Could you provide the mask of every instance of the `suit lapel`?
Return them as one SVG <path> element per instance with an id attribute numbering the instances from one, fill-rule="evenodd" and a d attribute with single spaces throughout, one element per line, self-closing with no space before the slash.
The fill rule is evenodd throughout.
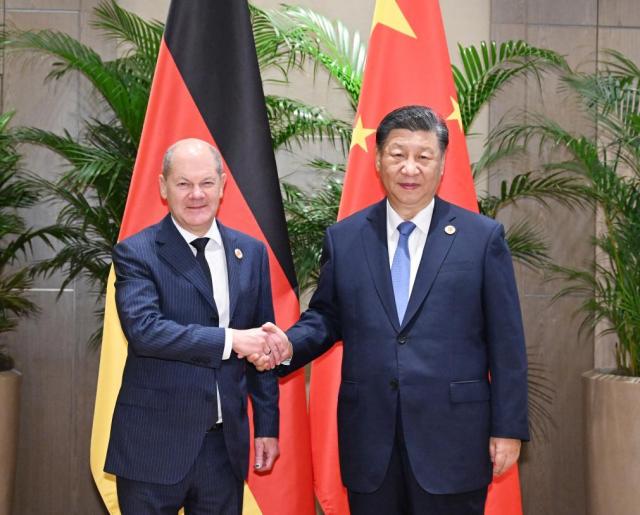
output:
<path id="1" fill-rule="evenodd" d="M 362 236 L 365 254 L 372 279 L 383 307 L 394 329 L 398 330 L 399 326 L 392 285 L 388 254 L 386 219 L 386 199 L 373 207 L 367 218 L 369 222 L 362 232 Z"/>
<path id="2" fill-rule="evenodd" d="M 403 329 L 413 318 L 428 294 L 440 268 L 457 234 L 448 235 L 443 229 L 452 222 L 456 217 L 450 213 L 450 205 L 436 196 L 434 210 L 422 257 L 414 283 L 402 326 Z"/>
<path id="3" fill-rule="evenodd" d="M 212 294 L 212 289 L 188 244 L 176 228 L 169 214 L 160 223 L 160 227 L 156 239 L 158 246 L 158 255 L 163 260 L 177 272 L 183 276 L 196 287 L 200 293 L 213 309 L 216 309 Z"/>
<path id="4" fill-rule="evenodd" d="M 221 236 L 225 253 L 228 278 L 229 304 L 229 320 L 231 324 L 238 300 L 238 279 L 240 272 L 240 265 L 241 261 L 235 254 L 236 249 L 238 248 L 237 239 L 229 229 L 217 221 Z"/>

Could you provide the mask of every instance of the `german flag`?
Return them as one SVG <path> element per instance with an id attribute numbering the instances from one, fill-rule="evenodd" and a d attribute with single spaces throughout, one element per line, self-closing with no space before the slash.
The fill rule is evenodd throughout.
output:
<path id="1" fill-rule="evenodd" d="M 430 106 L 446 119 L 450 137 L 444 175 L 438 191 L 441 198 L 477 213 L 478 207 L 441 14 L 438 0 L 376 0 L 361 94 L 355 120 L 343 193 L 338 218 L 343 218 L 383 198 L 384 191 L 375 171 L 375 130 L 384 116 L 398 107 L 417 104 Z M 346 491 L 340 481 L 337 436 L 337 399 L 340 380 L 342 345 L 335 347 L 312 364 L 310 410 L 312 450 L 316 495 L 326 515 L 345 515 L 349 513 Z M 522 515 L 517 465 L 494 482 L 490 488 L 485 513 L 489 515 Z"/>
<path id="2" fill-rule="evenodd" d="M 168 211 L 158 192 L 158 179 L 165 150 L 177 140 L 192 137 L 208 141 L 219 149 L 223 157 L 227 181 L 224 199 L 217 215 L 221 222 L 263 241 L 269 252 L 273 297 L 277 324 L 287 328 L 297 320 L 299 312 L 295 278 L 255 48 L 246 0 L 174 0 L 171 5 L 159 54 L 140 145 L 131 183 L 120 235 L 123 239 L 160 220 Z M 271 474 L 261 476 L 251 473 L 245 488 L 245 514 L 303 515 L 314 513 L 309 431 L 303 370 L 281 382 L 280 407 L 280 456 Z M 126 356 L 126 340 L 121 330 L 115 306 L 114 275 L 112 270 L 107 291 L 102 348 L 91 444 L 91 465 L 93 476 L 110 514 L 120 514 L 114 478 L 103 471 L 112 417 Z"/>

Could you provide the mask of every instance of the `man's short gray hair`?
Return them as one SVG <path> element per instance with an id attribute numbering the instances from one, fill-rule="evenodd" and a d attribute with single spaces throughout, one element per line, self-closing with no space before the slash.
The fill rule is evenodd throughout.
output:
<path id="1" fill-rule="evenodd" d="M 179 145 L 184 143 L 184 140 L 180 140 L 171 145 L 164 154 L 162 166 L 162 173 L 165 179 L 167 179 L 170 172 L 173 155 L 175 150 Z M 219 177 L 223 172 L 222 159 L 220 153 L 216 147 L 203 140 L 197 140 L 200 141 L 209 148 L 214 159 L 215 169 Z"/>

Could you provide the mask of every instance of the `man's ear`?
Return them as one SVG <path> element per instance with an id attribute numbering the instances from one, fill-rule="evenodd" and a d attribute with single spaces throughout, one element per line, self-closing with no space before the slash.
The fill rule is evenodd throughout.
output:
<path id="1" fill-rule="evenodd" d="M 159 186 L 160 194 L 162 199 L 165 200 L 167 199 L 167 186 L 165 178 L 163 174 L 162 173 L 158 175 L 159 181 Z"/>
<path id="2" fill-rule="evenodd" d="M 381 154 L 379 150 L 376 150 L 375 161 L 375 168 L 378 174 L 380 173 L 381 165 Z"/>
<path id="3" fill-rule="evenodd" d="M 222 172 L 220 176 L 221 185 L 220 192 L 220 199 L 224 198 L 223 197 L 224 190 L 226 185 L 227 176 L 226 173 Z"/>

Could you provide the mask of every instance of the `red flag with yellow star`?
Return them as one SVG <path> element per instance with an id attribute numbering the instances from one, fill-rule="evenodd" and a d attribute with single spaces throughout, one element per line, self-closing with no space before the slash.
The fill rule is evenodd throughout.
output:
<path id="1" fill-rule="evenodd" d="M 386 114 L 401 106 L 417 104 L 430 106 L 447 120 L 450 136 L 444 176 L 438 192 L 440 198 L 476 212 L 478 207 L 447 46 L 438 0 L 377 0 L 375 8 L 362 89 L 355 121 L 343 193 L 338 218 L 343 218 L 383 198 L 384 192 L 375 172 L 375 129 Z M 342 346 L 338 345 L 313 363 L 311 382 L 310 408 L 312 451 L 316 495 L 326 515 L 343 515 L 349 513 L 346 491 L 341 481 L 339 469 L 336 414 L 342 355 Z M 486 515 L 522 515 L 517 466 L 513 468 L 490 486 Z"/>

